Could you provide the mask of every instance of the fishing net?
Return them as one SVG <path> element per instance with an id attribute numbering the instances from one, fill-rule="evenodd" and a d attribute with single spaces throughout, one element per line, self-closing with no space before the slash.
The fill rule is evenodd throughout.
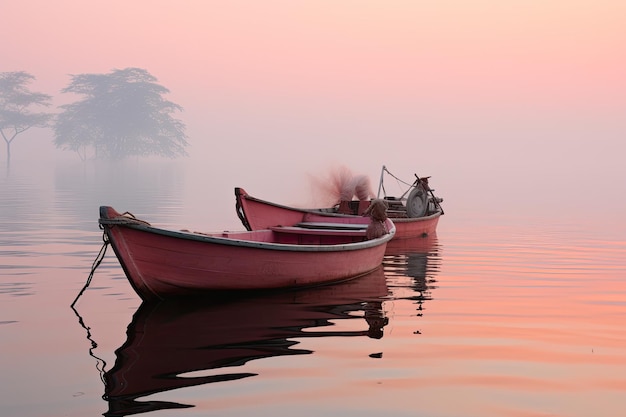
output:
<path id="1" fill-rule="evenodd" d="M 364 214 L 370 216 L 372 220 L 368 226 L 366 233 L 367 239 L 372 239 L 380 237 L 388 233 L 388 231 L 385 225 L 385 221 L 387 218 L 387 211 L 388 205 L 383 199 L 373 199 L 370 205 Z"/>

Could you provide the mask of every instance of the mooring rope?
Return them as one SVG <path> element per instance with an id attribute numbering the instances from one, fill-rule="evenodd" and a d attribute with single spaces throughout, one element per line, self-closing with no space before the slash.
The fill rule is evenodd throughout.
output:
<path id="1" fill-rule="evenodd" d="M 127 225 L 132 224 L 139 225 L 150 226 L 150 223 L 136 218 L 131 212 L 126 212 L 116 218 L 99 219 L 99 227 L 104 230 L 104 225 Z M 90 284 L 96 269 L 100 264 L 104 258 L 109 242 L 106 232 L 103 232 L 103 239 L 104 243 L 92 265 L 91 271 L 84 286 L 72 303 L 71 306 L 73 308 L 75 304 Z"/>
<path id="2" fill-rule="evenodd" d="M 80 297 L 89 285 L 96 269 L 100 264 L 105 256 L 107 247 L 108 247 L 109 243 L 106 233 L 103 233 L 103 239 L 104 243 L 96 259 L 93 264 L 88 278 L 86 283 L 80 292 L 71 304 L 71 308 L 78 318 L 80 326 L 86 331 L 88 341 L 90 342 L 89 355 L 96 359 L 96 368 L 99 373 L 101 381 L 106 385 L 106 381 L 104 377 L 106 365 L 106 361 L 95 354 L 94 352 L 98 345 L 92 337 L 90 329 L 85 323 L 83 319 L 74 306 Z"/>
<path id="3" fill-rule="evenodd" d="M 106 381 L 104 375 L 106 372 L 106 361 L 95 354 L 94 352 L 98 346 L 96 342 L 92 337 L 90 329 L 85 323 L 82 317 L 78 312 L 72 305 L 72 309 L 78 318 L 80 326 L 85 330 L 87 334 L 87 338 L 90 343 L 89 354 L 92 357 L 96 359 L 96 369 L 98 370 L 101 381 L 106 385 Z"/>
<path id="4" fill-rule="evenodd" d="M 107 248 L 110 243 L 105 232 L 103 235 L 103 239 L 104 243 L 92 265 L 91 271 L 84 286 L 79 293 L 72 303 L 71 306 L 73 309 L 75 304 L 87 288 L 89 285 L 97 268 L 103 260 L 106 253 Z"/>

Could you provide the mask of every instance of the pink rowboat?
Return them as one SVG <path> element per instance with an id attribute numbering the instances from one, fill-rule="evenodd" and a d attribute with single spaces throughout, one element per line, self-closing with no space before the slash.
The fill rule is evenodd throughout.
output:
<path id="1" fill-rule="evenodd" d="M 235 191 L 236 201 L 236 211 L 242 223 L 247 230 L 255 230 L 266 229 L 277 225 L 288 226 L 303 222 L 314 222 L 331 221 L 336 223 L 351 222 L 352 218 L 362 216 L 365 211 L 370 204 L 372 200 L 362 200 L 340 201 L 336 206 L 325 208 L 298 208 L 284 205 L 264 200 L 251 196 L 242 188 L 237 187 Z M 396 227 L 395 239 L 411 239 L 433 235 L 436 231 L 439 219 L 444 213 L 440 203 L 444 200 L 434 196 L 433 192 L 428 185 L 428 177 L 420 178 L 416 176 L 415 182 L 409 186 L 406 192 L 400 197 L 381 197 L 388 205 L 387 216 L 392 220 Z M 379 195 L 383 189 L 383 175 L 381 174 Z M 388 172 L 383 165 L 383 173 Z"/>
<path id="2" fill-rule="evenodd" d="M 286 226 L 273 226 L 262 230 L 208 233 L 168 230 L 155 227 L 129 213 L 121 214 L 111 207 L 101 206 L 99 222 L 121 265 L 132 287 L 143 300 L 162 299 L 176 296 L 201 295 L 218 291 L 250 291 L 307 287 L 343 281 L 369 273 L 381 265 L 387 244 L 395 234 L 396 228 L 388 218 L 383 222 L 388 233 L 368 241 L 365 234 L 371 218 L 355 216 L 340 223 L 329 217 L 318 222 L 303 222 Z"/>

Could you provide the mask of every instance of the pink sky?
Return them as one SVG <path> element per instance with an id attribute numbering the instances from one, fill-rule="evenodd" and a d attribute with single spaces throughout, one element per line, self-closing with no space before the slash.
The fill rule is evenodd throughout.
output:
<path id="1" fill-rule="evenodd" d="M 171 91 L 169 98 L 185 108 L 180 117 L 188 126 L 191 160 L 201 162 L 200 174 L 211 175 L 206 164 L 238 181 L 242 165 L 263 174 L 268 181 L 282 179 L 287 187 L 297 188 L 306 175 L 330 164 L 344 164 L 377 180 L 381 164 L 408 179 L 417 169 L 421 175 L 433 175 L 438 189 L 452 191 L 452 201 L 484 201 L 471 186 L 473 178 L 482 177 L 482 190 L 516 205 L 525 202 L 529 193 L 542 190 L 545 203 L 580 205 L 582 189 L 593 187 L 585 201 L 600 199 L 626 209 L 623 158 L 626 145 L 626 31 L 623 27 L 626 3 L 611 0 L 577 1 L 355 1 L 118 1 L 103 2 L 26 0 L 3 3 L 0 52 L 3 59 L 2 71 L 26 70 L 38 78 L 33 87 L 63 100 L 58 91 L 69 83 L 69 74 L 105 73 L 115 68 L 138 67 L 146 69 Z M 15 158 L 26 149 L 26 139 L 14 147 Z M 286 179 L 284 169 L 293 172 Z"/>
<path id="2" fill-rule="evenodd" d="M 266 94 L 295 93 L 315 96 L 350 92 L 350 99 L 367 85 L 370 92 L 360 92 L 365 96 L 396 97 L 402 92 L 443 94 L 447 97 L 479 93 L 483 98 L 534 99 L 534 93 L 552 92 L 551 101 L 561 98 L 619 99 L 611 93 L 625 86 L 623 71 L 626 61 L 623 51 L 626 35 L 623 26 L 626 5 L 612 1 L 578 2 L 489 1 L 475 2 L 449 1 L 430 4 L 410 1 L 382 3 L 369 1 L 267 1 L 262 3 L 250 1 L 213 2 L 209 1 L 147 1 L 98 3 L 77 1 L 51 2 L 26 0 L 1 6 L 4 19 L 2 27 L 4 63 L 5 70 L 29 69 L 46 85 L 55 82 L 65 85 L 67 73 L 106 72 L 113 68 L 136 66 L 148 69 L 172 89 L 197 88 L 199 83 L 211 92 L 216 86 Z"/>

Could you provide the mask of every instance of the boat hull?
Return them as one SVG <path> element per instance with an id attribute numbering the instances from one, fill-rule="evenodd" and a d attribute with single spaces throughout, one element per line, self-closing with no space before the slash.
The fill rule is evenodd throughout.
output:
<path id="1" fill-rule="evenodd" d="M 163 299 L 175 296 L 202 295 L 211 291 L 247 291 L 305 287 L 327 284 L 346 280 L 366 274 L 381 265 L 387 243 L 396 231 L 392 222 L 388 223 L 390 233 L 378 239 L 330 244 L 314 242 L 336 238 L 329 232 L 325 235 L 302 235 L 297 239 L 308 239 L 305 243 L 283 240 L 290 243 L 279 243 L 278 233 L 271 230 L 244 232 L 225 232 L 221 234 L 201 234 L 158 229 L 144 222 L 115 222 L 122 216 L 112 208 L 103 206 L 100 210 L 100 222 L 111 245 L 132 286 L 143 300 Z"/>
<path id="2" fill-rule="evenodd" d="M 441 215 L 441 210 L 427 216 L 416 218 L 391 218 L 396 227 L 396 233 L 395 238 L 396 240 L 405 239 L 411 239 L 430 236 L 436 233 L 437 226 Z"/>

